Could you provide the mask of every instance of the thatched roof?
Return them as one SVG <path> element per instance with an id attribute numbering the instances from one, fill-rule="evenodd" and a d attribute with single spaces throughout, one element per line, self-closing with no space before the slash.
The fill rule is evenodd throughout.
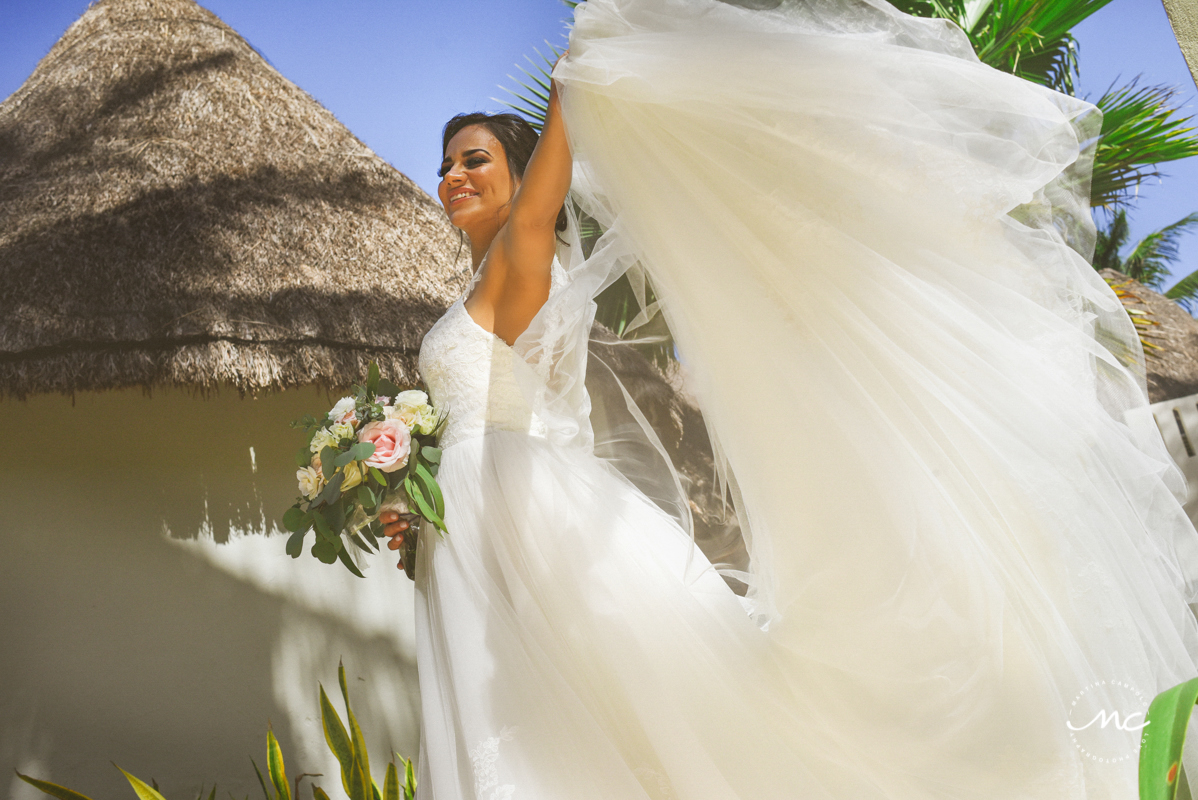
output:
<path id="1" fill-rule="evenodd" d="M 1191 0 L 1163 0 L 1174 33 L 1196 84 L 1198 84 L 1198 5 Z"/>
<path id="2" fill-rule="evenodd" d="M 1114 270 L 1106 269 L 1099 272 L 1116 290 L 1126 307 L 1134 311 L 1145 312 L 1136 316 L 1145 323 L 1138 325 L 1144 332 L 1141 338 L 1149 343 L 1145 348 L 1149 395 L 1150 401 L 1154 403 L 1198 393 L 1198 321 L 1174 301 Z"/>
<path id="3" fill-rule="evenodd" d="M 345 385 L 361 378 L 370 358 L 401 383 L 415 379 L 415 358 L 421 337 L 462 287 L 468 273 L 468 252 L 457 258 L 459 239 L 432 198 L 367 148 L 312 98 L 283 77 L 228 26 L 190 0 L 99 0 L 69 29 L 19 90 L 0 105 L 0 396 L 175 384 L 205 391 L 222 383 L 250 391 L 308 384 Z"/>

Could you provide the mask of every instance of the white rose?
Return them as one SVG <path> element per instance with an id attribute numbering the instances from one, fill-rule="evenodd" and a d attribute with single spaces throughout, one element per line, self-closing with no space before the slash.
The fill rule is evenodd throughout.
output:
<path id="1" fill-rule="evenodd" d="M 405 408 L 409 408 L 416 410 L 428 403 L 428 397 L 425 392 L 418 390 L 410 390 L 399 393 L 396 397 L 394 403 L 395 407 L 400 409 Z"/>
<path id="2" fill-rule="evenodd" d="M 418 432 L 424 435 L 429 435 L 433 433 L 439 421 L 437 414 L 433 407 L 426 404 L 421 408 L 416 421 Z"/>
<path id="3" fill-rule="evenodd" d="M 310 453 L 319 454 L 327 446 L 337 448 L 339 444 L 339 439 L 327 429 L 321 428 L 314 434 L 310 447 Z"/>
<path id="4" fill-rule="evenodd" d="M 338 442 L 342 439 L 351 439 L 355 438 L 354 430 L 351 424 L 347 422 L 339 422 L 330 426 L 329 430 Z"/>
<path id="5" fill-rule="evenodd" d="M 348 422 L 354 415 L 356 407 L 356 401 L 354 397 L 347 396 L 340 399 L 330 411 L 327 418 L 340 422 Z"/>
<path id="6" fill-rule="evenodd" d="M 390 406 L 384 409 L 386 418 L 400 421 L 403 425 L 411 430 L 416 422 L 419 413 L 417 408 L 410 406 Z"/>
<path id="7" fill-rule="evenodd" d="M 296 474 L 299 490 L 301 494 L 310 500 L 314 499 L 321 490 L 323 483 L 323 477 L 320 472 L 312 467 L 305 467 L 298 470 Z"/>

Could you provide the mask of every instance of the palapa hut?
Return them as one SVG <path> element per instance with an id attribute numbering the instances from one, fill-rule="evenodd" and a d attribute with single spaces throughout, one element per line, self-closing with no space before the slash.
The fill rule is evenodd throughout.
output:
<path id="1" fill-rule="evenodd" d="M 0 626 L 0 764 L 104 798 L 130 792 L 111 760 L 176 796 L 216 780 L 240 796 L 258 789 L 248 757 L 261 760 L 266 725 L 272 723 L 293 770 L 335 775 L 319 726 L 317 679 L 332 687 L 339 656 L 345 658 L 373 748 L 415 754 L 418 712 L 411 628 L 412 587 L 384 557 L 374 580 L 362 581 L 307 557 L 293 563 L 266 532 L 295 495 L 291 419 L 327 408 L 328 391 L 360 379 L 372 358 L 399 383 L 412 381 L 421 336 L 465 284 L 469 263 L 437 203 L 357 140 L 324 108 L 278 73 L 234 31 L 190 0 L 100 0 L 71 27 L 21 88 L 0 106 L 0 399 L 14 456 L 0 470 L 0 538 L 7 554 L 0 569 L 6 615 Z M 9 797 L 39 796 L 14 778 Z"/>
<path id="2" fill-rule="evenodd" d="M 325 747 L 316 701 L 317 679 L 331 688 L 342 656 L 372 752 L 416 753 L 418 710 L 412 627 L 412 587 L 383 556 L 366 582 L 307 557 L 292 562 L 272 533 L 278 514 L 294 500 L 292 419 L 327 408 L 331 392 L 360 379 L 370 359 L 400 383 L 413 381 L 419 340 L 467 280 L 468 260 L 437 204 L 355 138 L 325 109 L 278 73 L 235 32 L 191 0 L 99 0 L 69 29 L 19 90 L 0 105 L 0 403 L 10 447 L 0 469 L 1 588 L 6 613 L 0 627 L 0 764 L 101 797 L 124 796 L 130 791 L 110 762 L 160 783 L 168 798 L 216 781 L 238 796 L 258 791 L 248 756 L 260 758 L 268 720 L 282 743 L 290 773 L 317 772 L 335 798 L 338 769 Z M 701 534 L 717 558 L 738 559 L 711 492 L 711 451 L 695 407 L 634 351 L 596 344 L 642 404 L 692 490 Z M 21 800 L 41 795 L 13 777 L 8 796 Z"/>

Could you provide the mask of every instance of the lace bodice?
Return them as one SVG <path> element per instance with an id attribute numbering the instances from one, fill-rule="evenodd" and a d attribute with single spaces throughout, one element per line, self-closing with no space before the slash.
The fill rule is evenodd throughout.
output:
<path id="1" fill-rule="evenodd" d="M 439 445 L 444 448 L 469 438 L 483 435 L 487 430 L 508 430 L 543 437 L 547 431 L 545 423 L 533 413 L 518 383 L 513 367 L 517 355 L 510 346 L 496 335 L 481 328 L 465 310 L 463 294 L 425 335 L 419 354 L 419 369 L 435 406 L 449 414 Z M 552 270 L 552 279 L 555 287 L 561 282 L 563 271 L 555 259 Z"/>

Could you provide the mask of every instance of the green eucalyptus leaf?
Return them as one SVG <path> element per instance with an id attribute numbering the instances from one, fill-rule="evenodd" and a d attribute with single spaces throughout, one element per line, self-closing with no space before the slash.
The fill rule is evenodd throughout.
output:
<path id="1" fill-rule="evenodd" d="M 297 558 L 302 554 L 303 542 L 307 531 L 301 531 L 291 535 L 288 539 L 286 545 L 286 552 L 293 558 Z"/>
<path id="2" fill-rule="evenodd" d="M 332 564 L 336 562 L 338 558 L 338 554 L 332 542 L 325 539 L 314 544 L 310 550 L 311 554 L 323 563 L 328 564 Z"/>
<path id="3" fill-rule="evenodd" d="M 284 512 L 282 520 L 284 528 L 293 533 L 301 530 L 304 520 L 305 514 L 296 504 Z"/>
<path id="4" fill-rule="evenodd" d="M 377 504 L 377 500 L 372 490 L 364 483 L 357 488 L 357 500 L 364 510 L 372 508 Z"/>
<path id="5" fill-rule="evenodd" d="M 338 450 L 330 446 L 325 446 L 321 451 L 320 457 L 323 475 L 326 481 L 330 481 L 337 466 L 335 462 L 338 457 Z"/>
<path id="6" fill-rule="evenodd" d="M 320 541 L 330 541 L 335 538 L 337 538 L 337 534 L 333 531 L 324 515 L 320 513 L 313 514 L 313 519 L 318 536 Z"/>
<path id="7" fill-rule="evenodd" d="M 386 396 L 393 400 L 401 391 L 397 385 L 385 378 L 380 378 L 378 386 L 377 394 Z"/>
<path id="8" fill-rule="evenodd" d="M 421 449 L 422 456 L 424 460 L 433 464 L 439 464 L 441 457 L 441 449 L 433 446 L 426 446 Z"/>

